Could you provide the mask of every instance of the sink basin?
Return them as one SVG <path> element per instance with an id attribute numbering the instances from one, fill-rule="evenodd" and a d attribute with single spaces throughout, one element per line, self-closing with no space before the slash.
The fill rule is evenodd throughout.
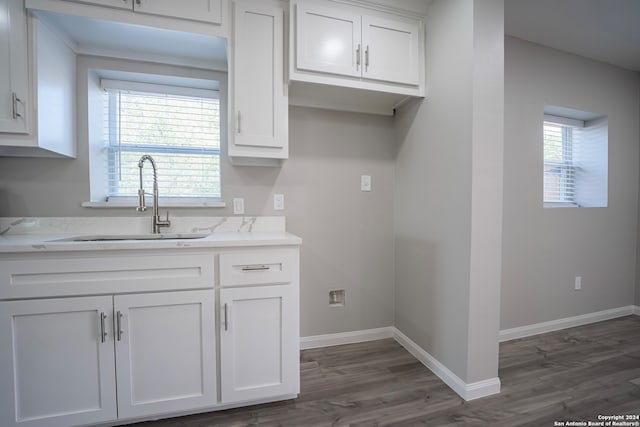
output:
<path id="1" fill-rule="evenodd" d="M 208 236 L 210 234 L 194 233 L 168 233 L 164 234 L 116 234 L 94 235 L 83 235 L 60 239 L 54 240 L 52 241 L 61 242 L 80 242 L 103 241 L 113 241 L 136 240 L 148 240 L 193 239 L 200 239 Z"/>

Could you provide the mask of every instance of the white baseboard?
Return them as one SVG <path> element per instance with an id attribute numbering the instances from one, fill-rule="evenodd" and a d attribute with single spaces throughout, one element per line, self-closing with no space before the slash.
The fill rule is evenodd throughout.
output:
<path id="1" fill-rule="evenodd" d="M 467 401 L 499 393 L 501 384 L 498 377 L 493 378 L 473 383 L 466 383 L 439 361 L 427 352 L 396 328 L 394 328 L 394 339 L 400 344 L 410 353 L 444 382 L 461 397 Z"/>
<path id="2" fill-rule="evenodd" d="M 301 337 L 300 342 L 300 350 L 371 341 L 388 338 L 393 338 L 418 360 L 422 363 L 465 400 L 471 400 L 499 393 L 500 389 L 500 381 L 498 377 L 478 382 L 467 384 L 440 362 L 420 347 L 395 327 L 380 328 L 332 334 Z"/>
<path id="3" fill-rule="evenodd" d="M 634 314 L 640 315 L 640 306 L 627 306 L 614 309 L 605 310 L 587 314 L 559 319 L 525 326 L 501 330 L 499 333 L 499 341 L 503 342 L 535 335 L 593 323 Z"/>
<path id="4" fill-rule="evenodd" d="M 393 338 L 395 327 L 385 327 L 381 328 L 331 334 L 310 336 L 300 338 L 300 350 L 308 349 L 363 342 L 389 338 Z"/>

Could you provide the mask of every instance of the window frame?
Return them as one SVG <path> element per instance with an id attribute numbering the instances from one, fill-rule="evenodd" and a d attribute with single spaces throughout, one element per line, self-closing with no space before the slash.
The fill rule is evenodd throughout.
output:
<path id="1" fill-rule="evenodd" d="M 577 181 L 577 175 L 581 168 L 576 164 L 574 155 L 576 139 L 574 137 L 574 133 L 576 129 L 580 129 L 585 127 L 585 122 L 582 120 L 566 117 L 548 114 L 544 114 L 542 126 L 543 136 L 542 140 L 543 146 L 543 207 L 580 207 L 576 201 Z M 561 141 L 562 159 L 559 161 L 550 161 L 545 158 L 546 139 L 545 136 L 547 124 L 560 127 L 561 131 Z M 545 177 L 547 174 L 546 170 L 549 166 L 560 169 L 560 181 L 561 197 L 557 200 L 549 200 L 545 199 L 546 194 L 545 189 Z M 567 195 L 568 188 L 571 194 Z M 571 180 L 570 184 L 566 183 Z"/>

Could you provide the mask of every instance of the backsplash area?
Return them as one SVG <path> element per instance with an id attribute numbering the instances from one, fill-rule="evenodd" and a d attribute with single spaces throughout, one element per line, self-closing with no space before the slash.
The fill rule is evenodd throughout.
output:
<path id="1" fill-rule="evenodd" d="M 136 217 L 8 217 L 0 218 L 0 235 L 45 234 L 88 234 L 105 233 L 118 234 L 151 233 L 151 217 Z M 162 231 L 169 233 L 217 233 L 240 232 L 285 232 L 285 216 L 234 216 L 230 217 L 170 217 L 171 225 Z"/>

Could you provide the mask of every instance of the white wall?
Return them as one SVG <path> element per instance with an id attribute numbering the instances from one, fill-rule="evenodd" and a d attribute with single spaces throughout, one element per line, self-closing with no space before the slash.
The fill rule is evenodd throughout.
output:
<path id="1" fill-rule="evenodd" d="M 503 1 L 440 0 L 431 4 L 427 26 L 427 73 L 428 97 L 422 102 L 414 102 L 401 109 L 397 122 L 399 144 L 396 165 L 395 235 L 396 239 L 396 327 L 467 383 L 497 377 L 497 343 L 500 277 L 502 150 L 502 23 Z"/>
<path id="2" fill-rule="evenodd" d="M 638 74 L 510 37 L 505 38 L 505 130 L 504 171 L 503 278 L 501 297 L 501 330 L 630 305 L 634 299 L 638 206 L 639 133 L 638 128 L 640 79 Z M 609 120 L 609 171 L 608 208 L 582 208 L 544 209 L 542 201 L 542 118 L 544 104 L 560 106 L 607 115 Z M 582 275 L 582 291 L 574 291 L 574 277 Z"/>

